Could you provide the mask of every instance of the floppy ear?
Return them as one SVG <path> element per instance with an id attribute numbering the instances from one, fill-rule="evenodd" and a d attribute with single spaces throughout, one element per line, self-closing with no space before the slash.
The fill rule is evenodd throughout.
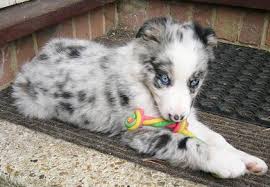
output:
<path id="1" fill-rule="evenodd" d="M 160 35 L 165 29 L 167 22 L 171 19 L 164 17 L 157 17 L 159 18 L 154 18 L 149 20 L 145 22 L 141 28 L 139 30 L 136 35 L 136 38 L 141 38 L 147 41 L 154 41 L 159 43 L 160 41 Z"/>
<path id="2" fill-rule="evenodd" d="M 212 47 L 217 45 L 217 40 L 216 35 L 212 28 L 208 28 L 204 29 L 204 37 L 206 38 L 207 44 L 208 46 L 212 46 Z"/>
<path id="3" fill-rule="evenodd" d="M 155 28 L 151 27 L 146 27 L 142 26 L 139 30 L 136 36 L 136 38 L 142 38 L 147 41 L 152 40 L 159 43 L 160 42 L 160 38 L 159 33 L 160 31 Z"/>
<path id="4" fill-rule="evenodd" d="M 217 45 L 217 39 L 215 33 L 212 28 L 209 27 L 205 28 L 201 27 L 198 23 L 194 22 L 193 24 L 194 28 L 194 31 L 195 33 L 202 42 L 207 46 L 208 46 L 212 47 Z"/>

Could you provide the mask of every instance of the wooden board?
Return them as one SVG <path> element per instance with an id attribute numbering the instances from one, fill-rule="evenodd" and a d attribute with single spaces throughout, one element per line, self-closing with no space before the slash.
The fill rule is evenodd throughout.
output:
<path id="1" fill-rule="evenodd" d="M 31 0 L 1 0 L 0 3 L 0 9 L 3 8 L 18 4 L 24 2 L 29 1 Z"/>
<path id="2" fill-rule="evenodd" d="M 185 0 L 188 1 L 203 3 L 206 3 L 222 5 L 234 6 L 241 7 L 250 8 L 266 10 L 270 10 L 270 1 L 268 0 Z"/>
<path id="3" fill-rule="evenodd" d="M 0 46 L 8 42 L 29 34 L 47 26 L 53 25 L 59 23 L 64 20 L 71 17 L 85 13 L 92 9 L 102 6 L 108 3 L 114 2 L 116 0 L 70 0 L 66 1 L 46 0 L 35 0 L 37 1 L 32 1 L 7 8 L 0 11 Z"/>

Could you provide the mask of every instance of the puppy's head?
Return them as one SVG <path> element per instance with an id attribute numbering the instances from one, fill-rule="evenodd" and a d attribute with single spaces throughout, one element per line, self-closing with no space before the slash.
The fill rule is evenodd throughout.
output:
<path id="1" fill-rule="evenodd" d="M 145 84 L 150 90 L 161 114 L 166 119 L 170 119 L 175 121 L 179 121 L 185 118 L 189 115 L 194 99 L 198 92 L 202 84 L 207 71 L 207 66 L 208 62 L 214 59 L 212 47 L 217 44 L 215 34 L 211 28 L 203 28 L 198 24 L 191 22 L 181 24 L 172 20 L 171 18 L 163 18 L 155 18 L 144 23 L 144 24 L 139 30 L 136 36 L 137 40 L 139 46 L 143 46 L 143 50 L 138 50 L 140 60 L 143 65 L 143 80 Z"/>

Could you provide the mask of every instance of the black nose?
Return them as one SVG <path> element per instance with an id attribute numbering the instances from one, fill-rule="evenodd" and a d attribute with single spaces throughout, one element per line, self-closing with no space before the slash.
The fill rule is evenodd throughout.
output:
<path id="1" fill-rule="evenodd" d="M 178 117 L 180 116 L 176 114 L 175 116 L 174 114 L 174 120 L 178 121 L 180 117 Z"/>
<path id="2" fill-rule="evenodd" d="M 169 118 L 173 121 L 179 121 L 183 120 L 185 116 L 184 115 L 180 115 L 176 114 L 175 115 L 169 114 Z"/>

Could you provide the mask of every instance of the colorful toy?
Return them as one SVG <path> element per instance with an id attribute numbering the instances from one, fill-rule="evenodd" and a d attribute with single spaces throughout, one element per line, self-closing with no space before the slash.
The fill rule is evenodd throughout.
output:
<path id="1" fill-rule="evenodd" d="M 143 109 L 136 109 L 134 113 L 129 116 L 125 122 L 125 126 L 129 129 L 127 130 L 135 130 L 142 126 L 150 126 L 159 128 L 163 127 L 168 128 L 172 130 L 172 132 L 177 133 L 183 134 L 183 135 L 191 137 L 195 137 L 193 133 L 188 130 L 188 124 L 187 120 L 183 120 L 182 122 L 175 122 L 166 120 L 162 118 L 158 118 L 144 115 L 144 113 Z"/>

